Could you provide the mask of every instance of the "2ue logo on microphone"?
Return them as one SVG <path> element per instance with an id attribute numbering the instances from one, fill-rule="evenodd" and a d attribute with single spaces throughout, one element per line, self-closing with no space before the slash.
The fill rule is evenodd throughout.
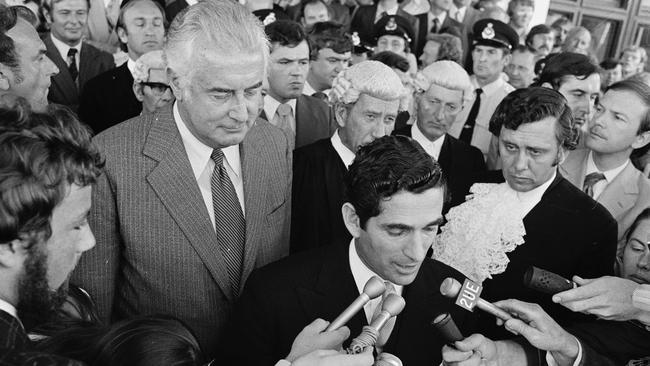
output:
<path id="1" fill-rule="evenodd" d="M 472 281 L 468 279 L 465 279 L 455 303 L 457 305 L 464 308 L 469 311 L 473 311 L 479 299 L 482 289 L 481 285 Z"/>

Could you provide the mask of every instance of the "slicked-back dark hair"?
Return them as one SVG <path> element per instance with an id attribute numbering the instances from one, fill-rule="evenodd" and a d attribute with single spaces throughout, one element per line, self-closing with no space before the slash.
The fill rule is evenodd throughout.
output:
<path id="1" fill-rule="evenodd" d="M 553 89 L 558 90 L 564 82 L 567 76 L 573 76 L 581 80 L 599 72 L 599 66 L 594 64 L 588 56 L 581 54 L 570 52 L 561 52 L 563 53 L 552 54 L 548 56 L 542 61 L 537 61 L 543 63 L 543 67 L 536 82 L 532 85 L 539 86 L 545 83 L 549 83 Z"/>
<path id="2" fill-rule="evenodd" d="M 338 23 L 330 21 L 315 23 L 308 35 L 308 39 L 310 48 L 310 60 L 318 60 L 318 51 L 322 49 L 329 48 L 338 54 L 342 54 L 352 51 L 353 44 L 350 36 L 346 34 L 344 26 Z"/>
<path id="3" fill-rule="evenodd" d="M 396 68 L 403 72 L 408 72 L 410 67 L 409 63 L 407 59 L 393 52 L 389 51 L 383 51 L 376 54 L 369 59 L 381 62 L 386 65 L 392 68 Z"/>
<path id="4" fill-rule="evenodd" d="M 512 130 L 517 130 L 520 125 L 539 121 L 549 117 L 556 118 L 556 137 L 559 146 L 572 151 L 577 145 L 579 133 L 577 126 L 574 124 L 571 110 L 562 94 L 552 89 L 541 87 L 530 87 L 516 90 L 505 97 L 496 109 L 489 123 L 489 129 L 491 133 L 499 137 L 502 127 Z"/>
<path id="5" fill-rule="evenodd" d="M 405 191 L 418 194 L 432 188 L 439 188 L 445 190 L 445 186 L 440 165 L 430 156 L 423 149 L 415 140 L 404 136 L 385 136 L 360 147 L 353 162 L 350 166 L 345 180 L 347 199 L 354 207 L 360 222 L 360 227 L 364 229 L 369 218 L 377 216 L 381 213 L 381 202 L 401 191 Z"/>
<path id="6" fill-rule="evenodd" d="M 636 95 L 643 103 L 646 108 L 646 112 L 640 123 L 637 135 L 650 130 L 650 86 L 641 79 L 639 78 L 632 77 L 627 79 L 617 82 L 609 86 L 605 91 L 606 94 L 609 91 L 627 91 Z"/>
<path id="7" fill-rule="evenodd" d="M 271 44 L 271 51 L 277 45 L 294 48 L 304 41 L 307 41 L 307 36 L 303 27 L 297 22 L 289 20 L 278 20 L 267 25 L 264 30 Z"/>
<path id="8" fill-rule="evenodd" d="M 12 38 L 7 35 L 8 31 L 15 27 L 18 19 L 17 11 L 15 8 L 2 5 L 0 5 L 0 63 L 5 65 L 14 71 L 19 68 L 19 62 L 15 44 Z"/>
<path id="9" fill-rule="evenodd" d="M 50 106 L 47 113 L 30 112 L 29 104 L 22 98 L 10 109 L 0 109 L 0 245 L 19 239 L 27 241 L 28 247 L 48 239 L 51 235 L 50 221 L 53 210 L 65 198 L 69 185 L 75 184 L 83 187 L 94 183 L 99 175 L 103 163 L 98 151 L 91 142 L 91 135 L 87 127 L 81 124 L 72 111 L 65 107 Z"/>

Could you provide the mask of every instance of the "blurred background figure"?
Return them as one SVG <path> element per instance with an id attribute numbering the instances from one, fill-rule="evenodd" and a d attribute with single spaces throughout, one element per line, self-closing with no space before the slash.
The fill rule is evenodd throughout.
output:
<path id="1" fill-rule="evenodd" d="M 397 16 L 386 16 L 380 19 L 373 27 L 373 32 L 376 45 L 374 49 L 374 53 L 379 53 L 385 51 L 390 51 L 404 57 L 409 61 L 410 67 L 409 72 L 413 73 L 417 71 L 417 62 L 412 51 L 414 44 L 414 29 L 407 19 L 396 15 Z"/>
<path id="2" fill-rule="evenodd" d="M 463 50 L 462 43 L 459 37 L 450 34 L 444 33 L 437 34 L 429 33 L 421 55 L 419 58 L 420 64 L 421 62 L 420 68 L 424 68 L 437 61 L 447 60 L 454 61 L 460 64 L 462 63 Z"/>
<path id="3" fill-rule="evenodd" d="M 530 28 L 530 24 L 534 13 L 535 5 L 533 0 L 511 0 L 508 4 L 508 15 L 510 19 L 509 25 L 513 28 L 519 37 L 519 42 L 523 44 L 526 40 L 526 36 Z"/>
<path id="4" fill-rule="evenodd" d="M 569 19 L 563 16 L 556 20 L 551 24 L 551 28 L 552 28 L 555 34 L 555 38 L 554 47 L 552 53 L 560 52 L 561 48 L 565 41 L 567 37 L 568 33 L 573 27 L 573 25 Z"/>
<path id="5" fill-rule="evenodd" d="M 631 76 L 644 71 L 646 60 L 647 62 L 647 53 L 645 49 L 641 47 L 637 46 L 629 46 L 624 48 L 622 52 L 620 57 L 620 61 L 622 69 L 622 78 L 626 79 Z"/>
<path id="6" fill-rule="evenodd" d="M 143 104 L 142 113 L 153 113 L 171 104 L 175 99 L 170 87 L 166 71 L 166 63 L 164 59 L 162 50 L 156 50 L 144 54 L 135 62 L 134 75 L 133 91 L 136 97 Z"/>
<path id="7" fill-rule="evenodd" d="M 586 55 L 590 55 L 592 48 L 592 40 L 591 33 L 585 28 L 581 26 L 578 26 L 573 28 L 568 32 L 565 40 L 561 48 L 561 52 L 570 52 L 582 54 Z"/>
<path id="8" fill-rule="evenodd" d="M 302 3 L 302 10 L 300 20 L 301 23 L 308 32 L 314 24 L 321 22 L 331 21 L 330 11 L 327 5 L 323 0 L 309 0 Z"/>
<path id="9" fill-rule="evenodd" d="M 622 66 L 619 60 L 612 58 L 608 58 L 610 59 L 606 59 L 600 63 L 601 85 L 601 90 L 605 90 L 609 86 L 621 80 L 622 80 Z"/>
<path id="10" fill-rule="evenodd" d="M 509 84 L 513 86 L 516 89 L 526 88 L 532 84 L 536 75 L 534 74 L 535 58 L 535 54 L 531 48 L 520 44 L 512 53 L 512 57 L 510 63 L 505 68 L 505 72 L 509 79 Z"/>
<path id="11" fill-rule="evenodd" d="M 552 51 L 554 47 L 555 38 L 555 34 L 553 30 L 548 26 L 544 24 L 540 24 L 533 27 L 528 34 L 525 39 L 525 44 L 534 50 L 536 59 L 539 59 L 548 56 Z"/>

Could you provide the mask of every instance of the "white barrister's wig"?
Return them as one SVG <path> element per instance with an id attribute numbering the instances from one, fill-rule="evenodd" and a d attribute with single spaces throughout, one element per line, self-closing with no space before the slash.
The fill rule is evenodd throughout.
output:
<path id="1" fill-rule="evenodd" d="M 166 70 L 166 63 L 164 59 L 162 50 L 155 50 L 146 53 L 136 60 L 133 75 L 135 83 L 140 83 L 149 81 L 150 71 L 151 69 L 155 69 Z"/>
<path id="2" fill-rule="evenodd" d="M 400 100 L 400 106 L 399 110 L 406 110 L 408 101 L 408 91 L 403 85 L 400 78 L 391 68 L 380 62 L 376 61 L 363 61 L 339 73 L 333 82 L 330 98 L 331 104 L 354 104 L 362 93 L 384 100 Z"/>
<path id="3" fill-rule="evenodd" d="M 453 61 L 446 60 L 434 62 L 416 74 L 414 82 L 418 91 L 425 92 L 434 84 L 452 90 L 459 90 L 463 92 L 463 101 L 465 104 L 472 100 L 474 87 L 467 72 L 457 63 Z"/>

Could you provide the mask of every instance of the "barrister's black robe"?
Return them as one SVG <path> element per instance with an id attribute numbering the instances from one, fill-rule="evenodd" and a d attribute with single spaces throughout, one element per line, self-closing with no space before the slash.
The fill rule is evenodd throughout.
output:
<path id="1" fill-rule="evenodd" d="M 291 253 L 322 246 L 329 245 L 334 242 L 348 243 L 351 237 L 343 222 L 341 208 L 344 202 L 344 179 L 347 169 L 332 145 L 330 137 L 294 150 L 293 167 L 291 240 Z"/>

